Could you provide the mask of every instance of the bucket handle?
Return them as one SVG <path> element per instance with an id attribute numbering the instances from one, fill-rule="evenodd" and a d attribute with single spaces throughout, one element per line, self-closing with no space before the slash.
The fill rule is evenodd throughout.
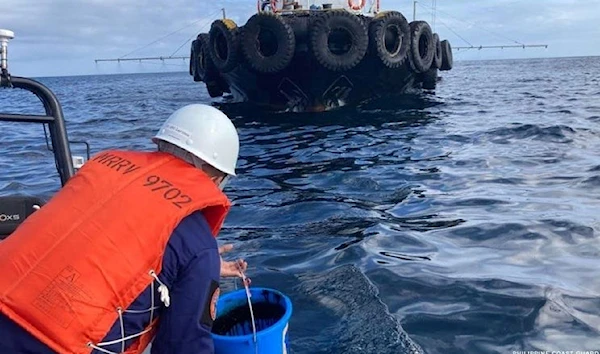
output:
<path id="1" fill-rule="evenodd" d="M 251 301 L 251 295 L 247 279 L 241 267 L 238 262 L 237 266 L 242 276 L 242 280 L 245 288 L 245 291 L 250 311 L 253 333 L 253 337 L 255 348 L 255 352 L 258 353 L 256 327 L 252 304 Z"/>

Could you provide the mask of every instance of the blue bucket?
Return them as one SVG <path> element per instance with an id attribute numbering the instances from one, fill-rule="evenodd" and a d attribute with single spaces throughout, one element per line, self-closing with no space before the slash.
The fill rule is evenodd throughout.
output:
<path id="1" fill-rule="evenodd" d="M 212 336 L 216 354 L 285 354 L 288 350 L 288 337 L 287 333 L 288 325 L 292 312 L 292 304 L 289 298 L 279 291 L 266 288 L 250 288 L 251 299 L 256 328 L 256 350 L 254 340 L 251 317 L 245 288 L 224 295 L 219 298 L 217 304 L 217 316 L 213 323 Z"/>

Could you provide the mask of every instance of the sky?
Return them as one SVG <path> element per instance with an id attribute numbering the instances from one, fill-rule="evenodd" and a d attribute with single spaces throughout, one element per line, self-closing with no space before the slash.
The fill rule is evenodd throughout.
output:
<path id="1" fill-rule="evenodd" d="M 226 16 L 242 26 L 256 11 L 256 0 L 5 0 L 1 0 L 0 15 L 0 28 L 15 31 L 15 38 L 9 43 L 9 71 L 14 75 L 35 77 L 149 72 L 188 71 L 188 61 L 183 59 L 145 62 L 104 62 L 94 63 L 94 59 L 106 58 L 158 56 L 189 56 L 191 42 L 199 32 L 208 32 L 211 22 L 222 16 L 220 8 L 225 8 Z M 600 0 L 420 0 L 417 5 L 417 19 L 427 21 L 442 39 L 448 39 L 454 48 L 454 61 L 473 60 L 581 56 L 600 56 Z M 380 0 L 381 10 L 396 10 L 402 12 L 410 22 L 413 18 L 413 0 Z M 549 48 L 525 48 L 468 50 L 456 50 L 459 46 L 511 45 L 515 44 L 546 44 Z M 434 22 L 431 11 L 433 2 L 437 3 Z M 302 2 L 320 0 L 298 0 Z"/>

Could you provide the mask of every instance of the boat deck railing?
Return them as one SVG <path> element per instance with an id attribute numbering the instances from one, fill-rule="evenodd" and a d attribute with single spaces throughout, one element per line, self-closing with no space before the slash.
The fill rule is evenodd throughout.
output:
<path id="1" fill-rule="evenodd" d="M 0 88 L 16 88 L 23 89 L 32 93 L 38 97 L 42 103 L 45 111 L 45 115 L 19 114 L 0 112 L 0 121 L 13 122 L 48 124 L 56 165 L 59 173 L 62 185 L 64 186 L 68 179 L 74 175 L 75 170 L 64 119 L 62 109 L 56 96 L 52 91 L 38 81 L 32 79 L 21 77 L 11 76 L 8 71 L 8 56 L 7 54 L 8 40 L 13 38 L 14 34 L 10 31 L 4 30 L 0 30 L 0 53 L 1 57 L 0 72 Z"/>

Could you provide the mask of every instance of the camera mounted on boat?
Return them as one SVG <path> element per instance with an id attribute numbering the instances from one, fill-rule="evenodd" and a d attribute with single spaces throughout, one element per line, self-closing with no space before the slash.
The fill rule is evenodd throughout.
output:
<path id="1" fill-rule="evenodd" d="M 14 38 L 14 32 L 7 30 L 0 29 L 0 69 L 3 75 L 7 71 L 8 61 L 7 57 L 8 55 L 8 41 Z"/>

